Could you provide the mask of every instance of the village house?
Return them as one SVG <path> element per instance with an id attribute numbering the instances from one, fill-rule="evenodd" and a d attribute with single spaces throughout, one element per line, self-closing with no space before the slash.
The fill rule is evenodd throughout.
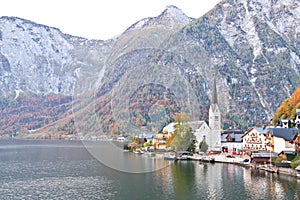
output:
<path id="1" fill-rule="evenodd" d="M 221 138 L 222 152 L 227 152 L 233 154 L 239 154 L 243 149 L 243 142 L 242 137 L 244 133 L 240 130 L 223 130 L 221 134 Z"/>
<path id="2" fill-rule="evenodd" d="M 167 145 L 166 142 L 169 137 L 171 137 L 172 133 L 168 131 L 169 130 L 165 127 L 163 130 L 163 132 L 161 133 L 156 134 L 154 142 L 154 148 L 158 150 L 165 150 L 167 149 Z"/>
<path id="3" fill-rule="evenodd" d="M 274 127 L 268 126 L 270 127 L 255 127 L 251 128 L 242 136 L 243 140 L 243 150 L 250 152 L 265 152 L 263 151 L 272 152 L 285 156 L 288 154 L 295 154 L 296 150 L 296 144 L 295 139 L 299 140 L 298 135 L 300 130 L 295 128 Z"/>
<path id="4" fill-rule="evenodd" d="M 300 157 L 300 133 L 298 132 L 294 137 L 292 143 L 294 143 L 295 147 L 295 152 L 298 157 Z"/>
<path id="5" fill-rule="evenodd" d="M 242 137 L 243 141 L 243 150 L 247 151 L 245 152 L 260 151 L 271 151 L 270 147 L 270 142 L 271 142 L 266 135 L 268 129 L 264 127 L 252 127 L 246 131 Z"/>
<path id="6" fill-rule="evenodd" d="M 285 151 L 280 151 L 282 152 L 278 153 L 278 157 L 281 158 L 285 159 L 289 161 L 293 160 L 295 156 L 295 151 L 289 151 L 283 150 Z"/>
<path id="7" fill-rule="evenodd" d="M 268 145 L 271 147 L 271 151 L 273 152 L 280 153 L 283 151 L 288 152 L 295 152 L 295 144 L 292 142 L 295 137 L 299 132 L 299 129 L 293 128 L 283 128 L 271 127 L 273 128 L 268 128 L 267 135 L 271 140 L 271 145 Z"/>

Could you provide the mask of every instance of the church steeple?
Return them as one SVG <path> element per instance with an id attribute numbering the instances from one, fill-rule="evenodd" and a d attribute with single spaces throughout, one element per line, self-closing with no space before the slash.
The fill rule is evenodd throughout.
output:
<path id="1" fill-rule="evenodd" d="M 209 124 L 210 128 L 216 130 L 220 130 L 221 128 L 221 115 L 218 104 L 217 86 L 216 85 L 216 78 L 214 78 L 213 85 L 213 90 L 212 94 L 211 105 L 209 111 Z"/>
<path id="2" fill-rule="evenodd" d="M 211 104 L 218 104 L 217 91 L 216 82 L 216 78 L 214 78 L 213 87 L 212 101 Z"/>

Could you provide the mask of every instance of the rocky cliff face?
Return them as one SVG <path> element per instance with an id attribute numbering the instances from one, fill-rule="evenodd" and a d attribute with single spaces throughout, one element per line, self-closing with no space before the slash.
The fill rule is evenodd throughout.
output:
<path id="1" fill-rule="evenodd" d="M 266 0 L 246 0 L 240 1 L 228 0 L 223 1 L 207 14 L 198 19 L 189 18 L 178 8 L 170 6 L 158 17 L 144 19 L 134 24 L 118 37 L 107 41 L 98 41 L 75 37 L 61 33 L 58 29 L 36 24 L 29 21 L 11 17 L 0 17 L 0 78 L 2 105 L 1 110 L 7 109 L 8 102 L 20 101 L 19 97 L 34 96 L 38 99 L 42 96 L 60 96 L 66 100 L 55 104 L 59 111 L 56 116 L 33 128 L 42 128 L 36 132 L 55 132 L 71 122 L 77 124 L 78 132 L 99 131 L 95 126 L 102 128 L 100 132 L 111 133 L 128 131 L 125 127 L 135 131 L 156 131 L 177 112 L 183 111 L 189 113 L 193 119 L 206 118 L 211 96 L 213 77 L 217 78 L 220 106 L 223 113 L 224 126 L 234 126 L 241 128 L 260 122 L 267 122 L 281 102 L 290 95 L 300 83 L 300 46 L 299 38 L 300 8 L 299 1 L 293 0 L 270 1 Z M 11 120 L 25 128 L 27 124 L 18 122 L 16 117 L 2 116 L 1 125 Z M 16 127 L 11 132 L 21 128 Z M 13 107 L 9 107 L 15 114 Z M 160 124 L 163 119 L 168 119 Z"/>
<path id="2" fill-rule="evenodd" d="M 195 21 L 187 26 L 179 33 L 164 44 L 170 50 L 180 54 L 195 66 L 207 78 L 208 82 L 212 82 L 210 74 L 215 73 L 218 78 L 219 90 L 221 93 L 221 109 L 227 113 L 227 119 L 237 118 L 238 123 L 253 124 L 259 121 L 267 121 L 272 115 L 282 101 L 292 93 L 299 84 L 299 22 L 299 1 L 291 1 L 287 0 L 281 1 L 256 0 L 246 1 L 229 1 L 223 1 L 203 17 Z"/>
<path id="3" fill-rule="evenodd" d="M 74 63 L 75 58 L 68 52 L 75 47 L 63 37 L 64 36 L 59 30 L 45 26 L 32 23 L 32 22 L 16 18 L 2 17 L 0 21 L 1 36 L 1 61 L 2 65 L 1 70 L 1 94 L 4 95 L 14 90 L 23 91 L 30 91 L 37 94 L 42 93 L 44 94 L 53 93 L 71 94 L 72 90 L 72 86 L 76 80 L 76 76 L 72 70 L 68 70 L 70 63 Z"/>

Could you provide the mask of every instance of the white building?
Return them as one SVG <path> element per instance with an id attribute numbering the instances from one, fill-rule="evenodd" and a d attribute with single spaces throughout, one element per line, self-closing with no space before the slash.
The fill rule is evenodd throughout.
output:
<path id="1" fill-rule="evenodd" d="M 244 132 L 240 130 L 233 130 L 229 129 L 231 130 L 226 130 L 222 131 L 221 136 L 222 152 L 227 152 L 232 154 L 236 154 L 240 153 L 243 149 L 243 142 L 242 137 L 244 134 Z"/>
<path id="2" fill-rule="evenodd" d="M 208 151 L 221 151 L 221 113 L 219 109 L 217 96 L 216 81 L 214 79 L 213 90 L 211 105 L 209 111 L 209 124 L 208 124 L 204 121 L 199 121 L 200 126 L 199 127 L 199 128 L 194 131 L 194 134 L 196 138 L 196 146 L 198 149 L 200 144 L 203 140 L 204 141 L 208 144 Z"/>
<path id="3" fill-rule="evenodd" d="M 271 148 L 269 148 L 270 144 L 271 141 L 268 139 L 267 134 L 268 128 L 256 127 L 252 127 L 244 133 L 243 137 L 242 135 L 243 141 L 243 150 L 250 151 L 271 151 Z"/>

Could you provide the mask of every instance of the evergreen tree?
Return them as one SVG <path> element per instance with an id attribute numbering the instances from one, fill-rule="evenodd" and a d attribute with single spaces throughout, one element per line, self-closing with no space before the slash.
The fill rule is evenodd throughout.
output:
<path id="1" fill-rule="evenodd" d="M 200 143 L 199 146 L 200 151 L 205 153 L 208 149 L 208 145 L 205 140 L 204 138 Z"/>

